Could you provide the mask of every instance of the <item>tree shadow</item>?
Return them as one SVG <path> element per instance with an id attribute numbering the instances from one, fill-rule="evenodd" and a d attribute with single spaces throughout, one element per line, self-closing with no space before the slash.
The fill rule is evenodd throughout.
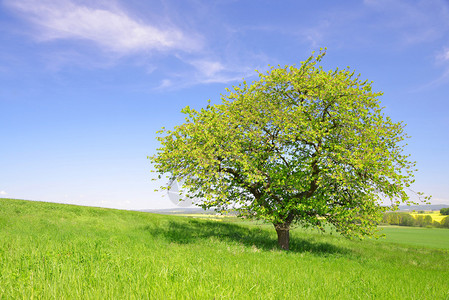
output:
<path id="1" fill-rule="evenodd" d="M 296 252 L 308 252 L 316 254 L 323 256 L 339 254 L 340 255 L 346 255 L 353 254 L 352 251 L 346 248 L 339 247 L 330 243 L 326 242 L 315 242 L 302 238 L 294 237 L 296 238 L 291 238 L 290 245 L 290 250 Z"/>
<path id="2" fill-rule="evenodd" d="M 206 240 L 211 238 L 215 238 L 225 242 L 241 244 L 248 247 L 254 246 L 261 250 L 268 251 L 275 249 L 279 249 L 274 228 L 272 233 L 259 227 L 248 227 L 230 223 L 223 223 L 215 221 L 189 219 L 187 218 L 181 221 L 170 220 L 163 226 L 152 227 L 147 225 L 144 229 L 154 236 L 160 236 L 172 243 L 183 244 L 193 243 L 199 240 Z M 325 256 L 331 254 L 335 254 L 346 255 L 352 252 L 348 249 L 344 248 L 325 242 L 317 242 L 311 241 L 305 238 L 290 237 L 290 251 L 295 253 L 308 252 Z"/>

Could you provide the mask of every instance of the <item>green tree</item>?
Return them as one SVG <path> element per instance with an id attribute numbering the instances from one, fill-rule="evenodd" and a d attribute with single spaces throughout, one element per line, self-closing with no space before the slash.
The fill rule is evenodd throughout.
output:
<path id="1" fill-rule="evenodd" d="M 415 219 L 408 213 L 403 213 L 401 216 L 401 220 L 400 225 L 405 226 L 414 226 L 415 224 Z"/>
<path id="2" fill-rule="evenodd" d="M 449 215 L 449 208 L 444 208 L 440 209 L 440 214 L 443 215 Z"/>
<path id="3" fill-rule="evenodd" d="M 236 209 L 241 216 L 265 220 L 273 224 L 278 236 L 278 243 L 282 249 L 289 249 L 289 229 L 294 224 L 317 227 L 323 230 L 326 222 L 332 224 L 338 232 L 348 237 L 361 237 L 377 233 L 376 225 L 382 218 L 382 212 L 390 208 L 381 206 L 380 201 L 390 199 L 393 208 L 401 202 L 410 202 L 405 190 L 413 181 L 414 164 L 403 151 L 405 135 L 402 123 L 395 123 L 384 115 L 378 99 L 383 93 L 372 91 L 371 82 L 361 80 L 351 69 L 325 71 L 318 65 L 325 53 L 310 57 L 299 66 L 272 67 L 267 73 L 258 73 L 260 79 L 249 84 L 245 81 L 222 96 L 222 104 L 210 105 L 198 111 L 187 106 L 181 111 L 187 115 L 185 124 L 177 126 L 172 130 L 161 129 L 159 140 L 162 145 L 151 159 L 157 174 L 182 181 L 186 196 L 202 199 L 199 205 L 205 208 L 214 208 L 218 211 Z"/>
<path id="4" fill-rule="evenodd" d="M 386 213 L 383 214 L 383 218 L 382 222 L 388 224 L 392 224 L 392 217 L 391 213 L 386 212 Z"/>
<path id="5" fill-rule="evenodd" d="M 432 226 L 437 228 L 441 227 L 441 224 L 437 221 L 433 221 L 432 224 Z"/>
<path id="6" fill-rule="evenodd" d="M 421 227 L 425 226 L 424 219 L 425 218 L 421 215 L 417 215 L 416 217 L 415 215 L 415 225 Z"/>
<path id="7" fill-rule="evenodd" d="M 424 218 L 424 226 L 428 226 L 432 225 L 433 221 L 432 217 L 430 215 L 426 215 Z"/>
<path id="8" fill-rule="evenodd" d="M 445 228 L 449 228 L 449 217 L 445 217 L 445 218 L 441 220 L 440 225 L 440 227 Z"/>
<path id="9" fill-rule="evenodd" d="M 388 212 L 384 214 L 383 220 L 387 223 L 391 225 L 400 225 L 402 220 L 401 214 L 397 212 Z"/>

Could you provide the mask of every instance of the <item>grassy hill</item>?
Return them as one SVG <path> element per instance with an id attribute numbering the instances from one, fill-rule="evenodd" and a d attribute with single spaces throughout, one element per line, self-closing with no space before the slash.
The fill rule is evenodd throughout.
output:
<path id="1" fill-rule="evenodd" d="M 77 299 L 297 299 L 449 299 L 449 251 L 437 244 L 425 247 L 372 240 L 352 241 L 333 235 L 327 235 L 301 229 L 292 231 L 291 252 L 277 250 L 275 231 L 269 226 L 258 226 L 251 223 L 228 223 L 176 216 L 28 201 L 0 199 L 0 299 L 36 298 Z M 427 229 L 447 233 L 443 229 Z"/>

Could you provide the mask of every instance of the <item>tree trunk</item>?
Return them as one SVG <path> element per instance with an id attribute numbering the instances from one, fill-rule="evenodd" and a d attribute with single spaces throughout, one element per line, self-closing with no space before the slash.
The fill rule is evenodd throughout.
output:
<path id="1" fill-rule="evenodd" d="M 282 250 L 289 250 L 289 224 L 274 224 L 274 226 L 276 230 L 278 238 L 278 244 Z"/>

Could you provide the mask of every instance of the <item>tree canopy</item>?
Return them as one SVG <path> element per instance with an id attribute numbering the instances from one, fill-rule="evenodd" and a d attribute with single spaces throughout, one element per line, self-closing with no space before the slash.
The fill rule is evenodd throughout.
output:
<path id="1" fill-rule="evenodd" d="M 315 226 L 324 230 L 326 222 L 332 224 L 335 230 L 348 237 L 371 235 L 376 232 L 376 225 L 382 218 L 382 212 L 392 208 L 380 205 L 389 199 L 393 208 L 396 204 L 411 202 L 404 189 L 412 184 L 415 164 L 404 151 L 406 135 L 403 122 L 396 123 L 383 113 L 379 98 L 383 93 L 373 91 L 370 82 L 361 78 L 348 68 L 325 71 L 319 64 L 325 53 L 321 52 L 317 57 L 313 54 L 298 66 L 273 67 L 265 73 L 258 73 L 259 79 L 249 84 L 245 81 L 231 89 L 222 98 L 222 104 L 209 105 L 198 111 L 187 106 L 182 111 L 186 116 L 185 123 L 170 130 L 161 129 L 159 138 L 161 146 L 156 154 L 150 157 L 159 176 L 167 175 L 172 179 L 183 179 L 183 188 L 189 196 L 202 199 L 199 205 L 205 208 L 214 208 L 220 212 L 235 208 L 241 216 L 265 220 L 274 224 L 281 248 L 289 249 L 289 230 L 291 225 L 299 223 L 305 226 Z"/>
<path id="2" fill-rule="evenodd" d="M 449 208 L 444 208 L 440 209 L 440 214 L 443 215 L 449 215 Z"/>

